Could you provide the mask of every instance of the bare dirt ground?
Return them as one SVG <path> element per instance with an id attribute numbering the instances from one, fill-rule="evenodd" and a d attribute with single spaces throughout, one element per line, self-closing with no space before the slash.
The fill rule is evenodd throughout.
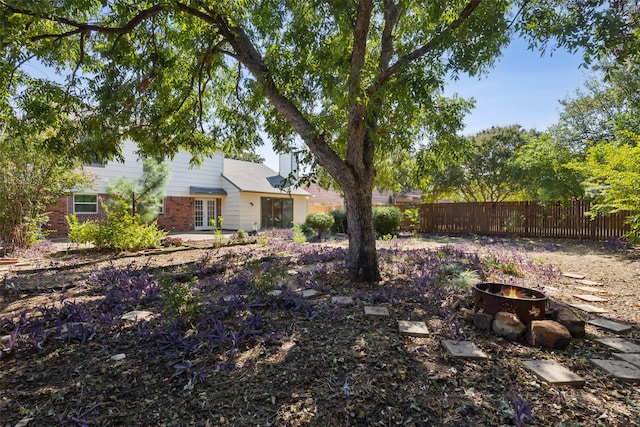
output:
<path id="1" fill-rule="evenodd" d="M 574 341 L 562 351 L 535 348 L 474 329 L 449 307 L 452 295 L 466 292 L 453 285 L 448 275 L 455 270 L 475 271 L 483 280 L 507 282 L 543 290 L 555 301 L 579 304 L 575 280 L 561 275 L 570 271 L 602 284 L 596 294 L 608 300 L 596 304 L 608 310 L 606 317 L 635 327 L 625 338 L 640 344 L 640 257 L 635 249 L 613 251 L 593 242 L 428 236 L 380 242 L 381 284 L 351 283 L 343 266 L 345 241 L 297 245 L 278 235 L 244 245 L 211 249 L 208 242 L 189 242 L 187 246 L 137 254 L 108 254 L 91 251 L 56 252 L 27 260 L 31 263 L 0 272 L 2 295 L 0 302 L 0 426 L 85 426 L 89 425 L 362 426 L 492 426 L 515 425 L 548 426 L 624 426 L 640 424 L 640 387 L 615 379 L 590 364 L 589 358 L 611 358 L 611 351 L 593 340 L 615 334 L 587 325 L 587 338 Z M 553 359 L 587 380 L 585 387 L 551 386 L 523 367 L 522 360 Z M 460 337 L 462 333 L 490 356 L 485 362 L 453 359 L 441 348 L 440 339 Z M 421 338 L 400 336 L 397 320 L 424 320 L 432 335 Z M 387 306 L 391 317 L 380 319 L 364 318 L 364 305 Z M 150 313 L 150 318 L 121 321 L 122 314 L 140 309 Z M 343 306 L 331 302 L 334 296 L 352 296 L 353 303 Z M 319 296 L 301 299 L 297 289 L 316 289 Z M 577 311 L 586 321 L 596 316 Z"/>

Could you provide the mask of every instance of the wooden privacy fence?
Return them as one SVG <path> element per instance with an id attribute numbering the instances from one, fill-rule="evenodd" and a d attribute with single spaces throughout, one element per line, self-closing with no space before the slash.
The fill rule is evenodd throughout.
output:
<path id="1" fill-rule="evenodd" d="M 589 203 L 581 200 L 577 200 L 567 204 L 557 203 L 544 205 L 533 202 L 434 203 L 418 205 L 420 212 L 420 223 L 416 230 L 425 233 L 466 233 L 496 235 L 514 235 L 528 237 L 582 238 L 597 240 L 605 240 L 612 237 L 623 237 L 629 230 L 629 225 L 625 224 L 625 219 L 631 212 L 621 212 L 605 215 L 597 215 L 593 220 L 589 214 Z M 410 223 L 404 220 L 402 230 L 409 230 Z M 400 205 L 401 210 L 411 207 Z"/>

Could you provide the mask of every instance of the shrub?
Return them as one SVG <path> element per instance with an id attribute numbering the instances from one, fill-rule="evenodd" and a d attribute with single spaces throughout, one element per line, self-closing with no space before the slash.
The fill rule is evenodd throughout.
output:
<path id="1" fill-rule="evenodd" d="M 348 229 L 347 224 L 347 218 L 345 210 L 333 210 L 328 213 L 334 218 L 334 223 L 331 229 L 332 233 L 336 234 L 338 233 L 342 233 L 346 234 Z"/>
<path id="2" fill-rule="evenodd" d="M 160 247 L 162 239 L 168 234 L 158 228 L 156 221 L 149 224 L 142 222 L 139 216 L 120 212 L 117 216 L 107 209 L 107 219 L 105 223 L 100 223 L 96 221 L 88 221 L 80 224 L 74 214 L 66 217 L 69 225 L 69 239 L 75 243 L 93 243 L 96 248 L 123 251 L 135 251 L 148 248 Z"/>
<path id="3" fill-rule="evenodd" d="M 334 217 L 328 214 L 327 213 L 318 213 L 312 213 L 306 216 L 305 224 L 316 231 L 318 235 L 319 240 L 321 240 L 322 233 L 327 230 L 331 229 L 334 223 Z"/>
<path id="4" fill-rule="evenodd" d="M 293 239 L 294 243 L 301 244 L 305 243 L 307 240 L 305 233 L 301 224 L 294 224 L 293 229 Z"/>
<path id="5" fill-rule="evenodd" d="M 375 231 L 381 235 L 386 235 L 395 233 L 399 229 L 402 219 L 402 212 L 396 207 L 375 207 L 373 210 L 373 219 Z"/>

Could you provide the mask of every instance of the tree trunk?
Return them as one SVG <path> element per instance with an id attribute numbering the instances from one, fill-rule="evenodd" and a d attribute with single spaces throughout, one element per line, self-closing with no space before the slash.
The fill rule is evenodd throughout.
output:
<path id="1" fill-rule="evenodd" d="M 376 247 L 376 243 L 373 225 L 372 204 L 372 195 L 363 191 L 359 188 L 349 187 L 343 187 L 344 196 L 347 218 L 349 242 L 349 253 L 348 264 L 350 280 L 355 281 L 373 283 L 380 281 L 380 277 Z"/>

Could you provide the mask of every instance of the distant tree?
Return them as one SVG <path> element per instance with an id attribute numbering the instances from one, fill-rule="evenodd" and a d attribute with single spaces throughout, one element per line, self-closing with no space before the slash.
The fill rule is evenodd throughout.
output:
<path id="1" fill-rule="evenodd" d="M 9 120 L 10 125 L 0 132 L 0 245 L 6 253 L 16 249 L 28 247 L 40 237 L 46 235 L 47 231 L 41 228 L 48 223 L 47 209 L 61 197 L 74 190 L 80 190 L 91 183 L 90 175 L 82 173 L 79 162 L 70 157 L 49 151 L 43 143 L 47 136 L 36 132 L 22 121 Z"/>
<path id="2" fill-rule="evenodd" d="M 584 175 L 575 169 L 567 165 L 578 157 L 571 149 L 562 144 L 549 133 L 543 133 L 539 135 L 530 135 L 526 143 L 515 152 L 512 162 L 512 168 L 517 186 L 523 193 L 526 199 L 542 202 L 557 201 L 566 201 L 583 197 L 584 193 L 582 182 Z"/>
<path id="3" fill-rule="evenodd" d="M 226 157 L 232 159 L 251 162 L 253 163 L 262 164 L 265 162 L 265 158 L 253 151 L 243 151 L 243 152 L 232 154 L 227 155 Z"/>
<path id="4" fill-rule="evenodd" d="M 527 143 L 530 134 L 517 125 L 506 127 L 493 127 L 461 140 L 454 154 L 447 156 L 440 156 L 436 150 L 427 150 L 421 153 L 421 167 L 429 185 L 424 191 L 429 198 L 448 197 L 458 200 L 477 202 L 500 202 L 516 196 L 520 190 L 518 182 L 519 175 L 515 161 L 516 152 Z"/>

